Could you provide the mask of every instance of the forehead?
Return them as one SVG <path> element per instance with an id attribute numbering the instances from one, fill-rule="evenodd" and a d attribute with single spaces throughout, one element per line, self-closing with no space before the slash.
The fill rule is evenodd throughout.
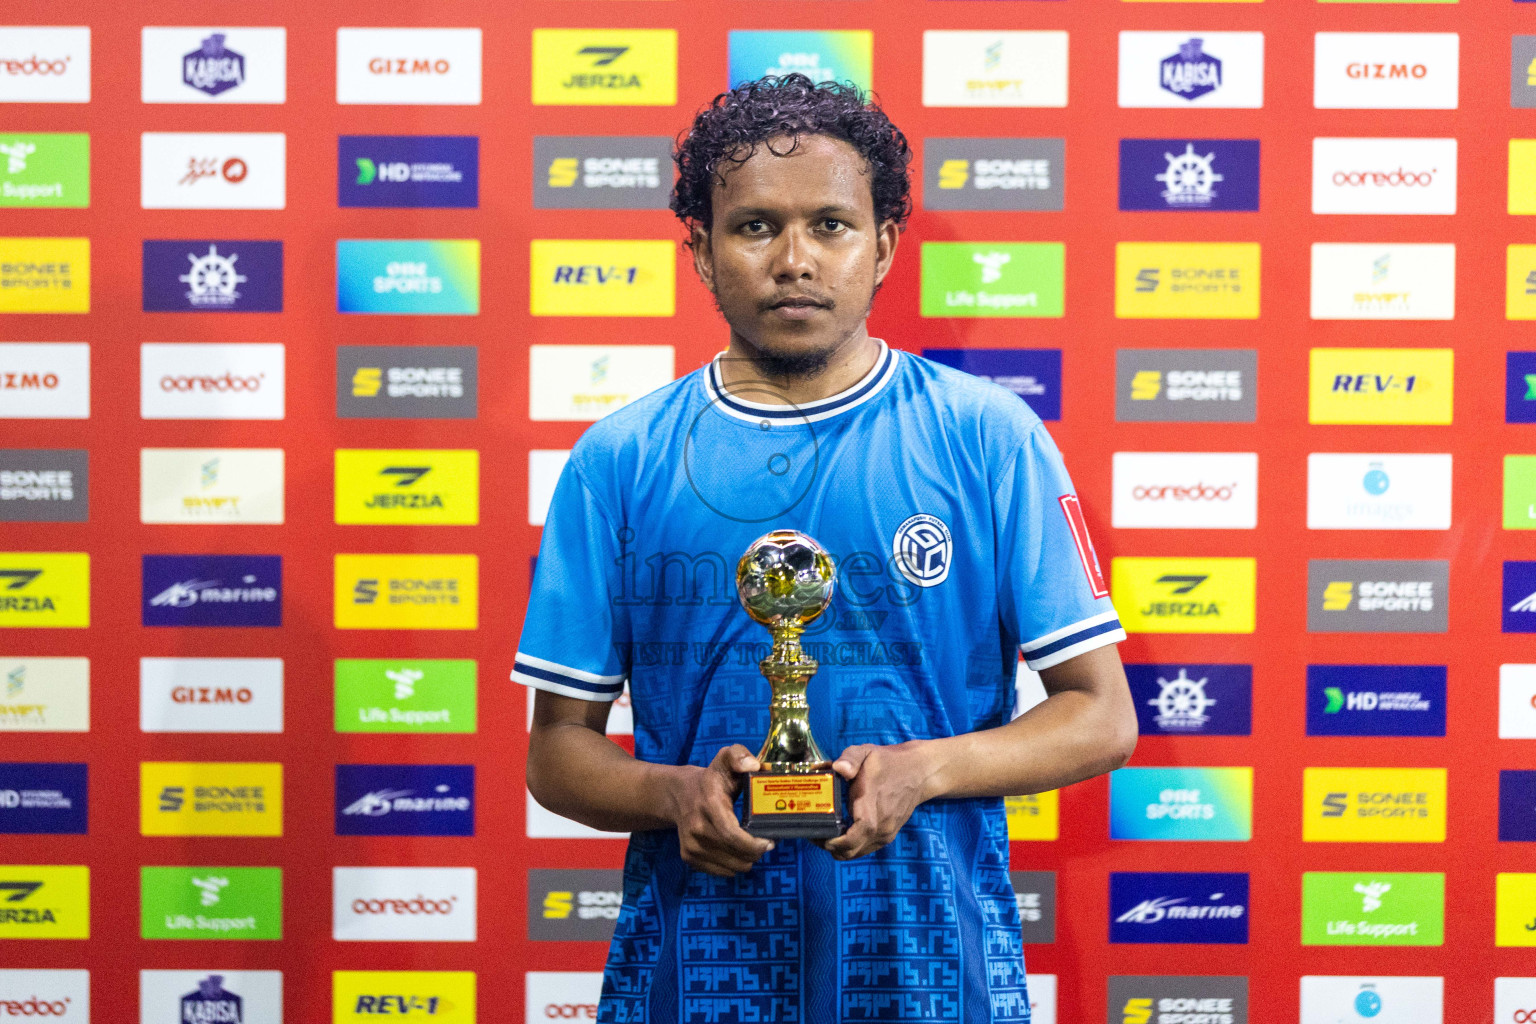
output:
<path id="1" fill-rule="evenodd" d="M 818 210 L 831 206 L 855 210 L 874 210 L 868 164 L 850 143 L 822 135 L 801 135 L 797 141 L 782 135 L 757 144 L 750 157 L 740 163 L 723 159 L 717 167 L 724 184 L 717 178 L 711 191 L 716 214 L 733 207 Z"/>

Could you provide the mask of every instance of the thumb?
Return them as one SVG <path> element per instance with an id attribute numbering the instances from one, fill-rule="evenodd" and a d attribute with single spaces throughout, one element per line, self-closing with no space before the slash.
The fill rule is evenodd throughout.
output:
<path id="1" fill-rule="evenodd" d="M 845 779 L 852 780 L 857 774 L 866 758 L 873 749 L 871 744 L 860 744 L 846 748 L 833 764 L 833 770 Z"/>
<path id="2" fill-rule="evenodd" d="M 761 767 L 757 759 L 744 745 L 734 744 L 720 750 L 710 767 L 722 775 L 728 786 L 734 787 L 738 782 L 736 775 L 756 771 Z"/>

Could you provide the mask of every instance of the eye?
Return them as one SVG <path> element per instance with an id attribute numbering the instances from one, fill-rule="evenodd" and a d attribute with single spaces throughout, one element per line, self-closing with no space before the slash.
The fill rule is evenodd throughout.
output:
<path id="1" fill-rule="evenodd" d="M 843 222 L 836 218 L 824 218 L 823 223 L 823 229 L 834 232 L 842 230 L 845 226 Z"/>
<path id="2" fill-rule="evenodd" d="M 755 219 L 742 224 L 742 230 L 748 233 L 761 233 L 769 229 L 765 221 L 759 219 Z"/>

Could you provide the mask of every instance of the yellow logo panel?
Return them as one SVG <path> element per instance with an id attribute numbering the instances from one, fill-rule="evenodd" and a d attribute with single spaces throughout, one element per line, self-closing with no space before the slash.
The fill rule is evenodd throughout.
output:
<path id="1" fill-rule="evenodd" d="M 476 976 L 473 972 L 453 971 L 334 971 L 333 976 L 333 1024 L 350 1024 L 361 1021 L 374 1022 L 384 1015 L 428 1019 L 439 1024 L 476 1024 Z"/>
<path id="2" fill-rule="evenodd" d="M 1536 921 L 1536 873 L 1499 873 L 1496 877 L 1496 945 L 1500 947 L 1536 947 L 1536 928 L 1531 927 Z"/>
<path id="3" fill-rule="evenodd" d="M 1536 139 L 1510 139 L 1508 146 L 1508 178 L 1507 213 L 1514 215 L 1536 214 Z"/>
<path id="4" fill-rule="evenodd" d="M 1512 320 L 1536 320 L 1536 245 L 1508 245 L 1507 250 L 1506 279 L 1506 318 Z"/>
<path id="5" fill-rule="evenodd" d="M 142 762 L 141 767 L 141 834 L 148 836 L 281 836 L 283 820 L 283 767 L 281 763 L 201 762 Z"/>
<path id="6" fill-rule="evenodd" d="M 670 29 L 563 29 L 544 28 L 532 30 L 532 102 L 536 105 L 636 105 L 669 106 L 677 103 L 677 31 Z"/>
<path id="7" fill-rule="evenodd" d="M 1454 354 L 1452 349 L 1314 348 L 1310 352 L 1309 422 L 1315 424 L 1410 424 L 1443 425 L 1452 423 Z"/>
<path id="8" fill-rule="evenodd" d="M 1382 768 L 1319 768 L 1304 768 L 1303 840 L 1307 842 L 1444 842 L 1446 833 L 1447 777 L 1446 769 Z"/>
<path id="9" fill-rule="evenodd" d="M 342 629 L 446 629 L 469 630 L 478 628 L 478 556 L 453 554 L 409 555 L 340 554 L 335 556 L 334 593 L 335 628 Z"/>
<path id="10" fill-rule="evenodd" d="M 443 524 L 472 525 L 478 523 L 479 477 L 479 455 L 472 450 L 391 449 L 338 449 L 335 453 L 335 521 L 340 524 Z"/>
<path id="11" fill-rule="evenodd" d="M 71 627 L 88 627 L 90 623 L 90 556 L 86 553 L 66 552 L 0 552 L 0 628 Z"/>
<path id="12" fill-rule="evenodd" d="M 50 237 L 2 237 L 0 241 L 0 313 L 88 313 L 90 309 L 90 242 L 88 238 Z"/>
<path id="13" fill-rule="evenodd" d="M 0 865 L 0 939 L 89 939 L 89 867 L 83 866 Z"/>
<path id="14" fill-rule="evenodd" d="M 532 316 L 673 316 L 675 307 L 676 248 L 673 242 L 657 240 L 534 240 L 530 243 L 530 305 Z"/>
<path id="15" fill-rule="evenodd" d="M 1160 633 L 1252 633 L 1255 627 L 1256 563 L 1252 558 L 1226 557 L 1194 558 L 1114 557 L 1111 569 L 1111 597 L 1127 632 Z"/>
<path id="16" fill-rule="evenodd" d="M 1009 841 L 1055 841 L 1059 835 L 1059 792 L 1054 790 L 1037 794 L 1005 797 L 1005 804 Z"/>
<path id="17" fill-rule="evenodd" d="M 1260 313 L 1260 246 L 1256 243 L 1151 243 L 1121 242 L 1116 245 L 1115 309 L 1117 318 L 1231 319 L 1256 319 Z"/>

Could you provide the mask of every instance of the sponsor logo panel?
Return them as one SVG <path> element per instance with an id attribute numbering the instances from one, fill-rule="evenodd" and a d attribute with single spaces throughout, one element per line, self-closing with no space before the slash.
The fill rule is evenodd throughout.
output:
<path id="1" fill-rule="evenodd" d="M 1117 318 L 1226 319 L 1256 319 L 1260 309 L 1260 246 L 1256 243 L 1221 242 L 1203 243 L 1156 243 L 1120 242 L 1116 244 L 1115 314 Z"/>
<path id="2" fill-rule="evenodd" d="M 1525 215 L 1536 214 L 1536 139 L 1511 139 L 1508 144 L 1507 212 L 1512 215 Z"/>
<path id="3" fill-rule="evenodd" d="M 1009 210 L 1060 211 L 1064 203 L 1064 138 L 924 138 L 923 207 L 930 210 Z"/>
<path id="4" fill-rule="evenodd" d="M 1310 559 L 1308 563 L 1308 632 L 1409 632 L 1442 633 L 1448 630 L 1448 561 Z"/>
<path id="5" fill-rule="evenodd" d="M 439 105 L 477 105 L 481 103 L 482 35 L 480 28 L 338 28 L 337 33 L 337 104 Z"/>
<path id="6" fill-rule="evenodd" d="M 445 629 L 472 630 L 478 628 L 478 558 L 474 555 L 441 554 L 419 555 L 336 554 L 334 569 L 334 616 L 337 629 Z"/>
<path id="7" fill-rule="evenodd" d="M 1112 523 L 1115 528 L 1207 529 L 1252 529 L 1256 527 L 1258 458 L 1253 453 L 1113 452 Z"/>
<path id="8" fill-rule="evenodd" d="M 1059 836 L 1060 826 L 1059 793 L 1055 789 L 1041 793 L 1021 796 L 1010 796 L 1005 798 L 1005 812 L 1010 841 L 1055 841 Z"/>
<path id="9" fill-rule="evenodd" d="M 595 421 L 674 380 L 675 349 L 669 345 L 536 345 L 530 345 L 530 419 L 534 421 Z"/>
<path id="10" fill-rule="evenodd" d="M 1252 715 L 1252 667 L 1247 664 L 1126 664 L 1125 668 L 1136 709 L 1140 735 L 1250 735 Z"/>
<path id="11" fill-rule="evenodd" d="M 480 242 L 474 239 L 408 240 L 338 239 L 336 246 L 338 312 L 344 313 L 478 315 L 480 299 Z"/>
<path id="12" fill-rule="evenodd" d="M 90 152 L 89 135 L 85 133 L 7 133 L 0 136 L 0 207 L 47 208 L 84 208 L 90 206 Z"/>
<path id="13" fill-rule="evenodd" d="M 142 625 L 147 626 L 229 627 L 277 627 L 282 625 L 282 557 L 277 555 L 143 555 L 142 560 Z"/>
<path id="14" fill-rule="evenodd" d="M 802 74 L 816 82 L 848 82 L 867 92 L 872 88 L 872 63 L 873 33 L 869 31 L 846 30 L 842 31 L 730 31 L 728 39 L 729 84 L 731 88 L 767 76 L 783 76 L 794 73 Z"/>
<path id="15" fill-rule="evenodd" d="M 0 834 L 52 835 L 73 834 L 85 835 L 88 830 L 88 766 L 83 763 L 44 763 L 0 762 Z"/>
<path id="16" fill-rule="evenodd" d="M 143 419 L 228 419 L 279 420 L 285 417 L 285 345 L 278 343 L 146 343 L 141 346 L 140 413 Z"/>
<path id="17" fill-rule="evenodd" d="M 334 867 L 333 872 L 333 940 L 342 941 L 475 941 L 477 932 L 477 874 L 475 868 L 429 867 Z"/>
<path id="18" fill-rule="evenodd" d="M 549 1020 L 572 1019 L 596 1019 L 603 978 L 602 972 L 541 972 L 531 971 L 525 973 L 525 1024 L 548 1024 Z"/>
<path id="19" fill-rule="evenodd" d="M 442 1024 L 475 1024 L 477 1011 L 476 974 L 468 971 L 333 971 L 333 1024 L 374 1021 L 380 1016 L 424 1017 Z"/>
<path id="20" fill-rule="evenodd" d="M 0 628 L 81 628 L 90 626 L 90 554 L 74 552 L 14 552 L 0 552 Z"/>
<path id="21" fill-rule="evenodd" d="M 142 29 L 141 100 L 145 103 L 231 103 L 280 104 L 286 102 L 286 30 L 282 28 L 238 28 L 146 27 Z"/>
<path id="22" fill-rule="evenodd" d="M 90 312 L 91 268 L 90 240 L 86 238 L 56 237 L 0 237 L 0 313 L 86 313 Z"/>
<path id="23" fill-rule="evenodd" d="M 1313 736 L 1442 736 L 1446 734 L 1447 669 L 1443 666 L 1411 665 L 1308 665 L 1307 670 L 1307 734 Z"/>
<path id="24" fill-rule="evenodd" d="M 525 828 L 528 838 L 615 839 L 625 839 L 629 834 L 600 831 L 561 816 L 542 807 L 530 794 L 525 792 Z"/>
<path id="25" fill-rule="evenodd" d="M 533 206 L 537 209 L 667 209 L 673 182 L 672 138 L 663 136 L 535 136 L 533 158 Z"/>
<path id="26" fill-rule="evenodd" d="M 90 356 L 88 343 L 12 343 L 0 343 L 0 419 L 86 419 L 90 413 Z"/>
<path id="27" fill-rule="evenodd" d="M 1439 873 L 1395 873 L 1305 872 L 1302 878 L 1302 945 L 1413 946 L 1437 946 L 1443 944 L 1444 922 L 1444 875 Z M 1419 1019 L 1403 1015 L 1403 1022 Z M 1305 999 L 1302 1016 L 1306 1019 Z"/>
<path id="28" fill-rule="evenodd" d="M 1140 872 L 1110 872 L 1110 943 L 1184 943 L 1247 944 L 1249 936 L 1248 916 L 1249 878 L 1246 873 Z"/>
<path id="29" fill-rule="evenodd" d="M 1536 108 L 1536 35 L 1512 35 L 1511 44 L 1510 90 L 1510 107 L 1520 109 Z"/>
<path id="30" fill-rule="evenodd" d="M 6 25 L 0 28 L 0 36 L 6 43 L 0 50 L 0 102 L 45 103 L 87 103 L 91 97 L 91 36 L 89 27 L 71 27 Z"/>
<path id="31" fill-rule="evenodd" d="M 0 939 L 86 939 L 90 937 L 90 870 L 87 866 L 23 865 L 0 865 Z"/>
<path id="32" fill-rule="evenodd" d="M 1451 244 L 1397 244 L 1313 243 L 1311 250 L 1311 319 L 1451 320 L 1455 311 L 1455 246 Z"/>
<path id="33" fill-rule="evenodd" d="M 1253 422 L 1256 418 L 1256 350 L 1142 349 L 1118 349 L 1116 355 L 1116 420 L 1123 422 L 1159 421 L 1164 422 Z"/>
<path id="34" fill-rule="evenodd" d="M 1501 977 L 1495 979 L 1495 1005 L 1494 1018 L 1495 1024 L 1527 1024 L 1536 1018 L 1536 978 L 1524 977 Z"/>
<path id="35" fill-rule="evenodd" d="M 21 969 L 0 969 L 0 1005 L 10 1017 L 47 1017 L 53 1024 L 88 1024 L 90 1017 L 90 972 L 85 970 Z"/>
<path id="36" fill-rule="evenodd" d="M 475 831 L 474 784 L 475 773 L 473 765 L 342 765 L 335 768 L 335 829 L 337 835 L 400 835 L 473 836 Z"/>
<path id="37" fill-rule="evenodd" d="M 337 449 L 335 453 L 335 521 L 344 524 L 477 524 L 479 504 L 479 452 L 472 450 L 392 449 Z"/>
<path id="38" fill-rule="evenodd" d="M 677 103 L 677 31 L 672 29 L 575 29 L 535 28 L 532 34 L 532 101 L 533 105 L 671 106 Z"/>
<path id="39" fill-rule="evenodd" d="M 1536 352 L 1507 352 L 1506 357 L 1506 423 L 1536 423 Z"/>
<path id="40" fill-rule="evenodd" d="M 532 526 L 543 526 L 560 476 L 570 456 L 570 449 L 554 450 L 533 449 L 529 451 L 528 508 L 528 523 Z"/>
<path id="41" fill-rule="evenodd" d="M 1502 610 L 1501 631 L 1505 633 L 1536 633 L 1536 561 L 1505 561 L 1503 565 Z"/>
<path id="42" fill-rule="evenodd" d="M 1309 422 L 1315 424 L 1401 424 L 1444 425 L 1453 422 L 1454 354 L 1452 349 L 1314 348 L 1310 350 L 1309 391 Z"/>
<path id="43" fill-rule="evenodd" d="M 478 350 L 471 346 L 338 346 L 336 359 L 337 418 L 474 419 L 478 413 Z"/>
<path id="44" fill-rule="evenodd" d="M 607 942 L 612 936 L 622 902 L 623 886 L 622 872 L 617 870 L 563 869 L 529 869 L 528 874 L 528 939 L 538 941 L 560 941 L 579 940 Z"/>
<path id="45" fill-rule="evenodd" d="M 1243 976 L 1110 976 L 1109 981 L 1108 1024 L 1217 1024 L 1248 1024 L 1248 978 Z"/>
<path id="46" fill-rule="evenodd" d="M 1439 977 L 1377 976 L 1304 976 L 1301 980 L 1301 1024 L 1334 1024 L 1346 1020 L 1368 1020 L 1373 1024 L 1442 1024 L 1444 979 Z M 1456 2 L 1456 0 L 1391 0 L 1391 2 Z M 1388 0 L 1349 0 L 1349 2 L 1388 2 Z M 1318 0 L 1331 3 L 1347 0 Z"/>
<path id="47" fill-rule="evenodd" d="M 283 242 L 200 238 L 196 240 L 145 240 L 142 244 L 142 307 L 145 312 L 281 312 L 283 308 Z"/>
<path id="48" fill-rule="evenodd" d="M 1367 454 L 1311 453 L 1308 457 L 1308 529 L 1411 530 L 1449 530 L 1451 523 L 1452 459 L 1451 454 Z"/>
<path id="49" fill-rule="evenodd" d="M 282 733 L 284 718 L 284 664 L 281 658 L 205 658 L 143 657 L 139 659 L 140 703 L 140 730 L 146 733 Z"/>
<path id="50" fill-rule="evenodd" d="M 1457 207 L 1457 140 L 1453 138 L 1318 138 L 1313 139 L 1312 206 L 1313 214 L 1455 214 Z"/>
<path id="51" fill-rule="evenodd" d="M 1506 320 L 1536 320 L 1536 245 L 1510 244 L 1506 249 L 1506 291 L 1505 310 Z"/>
<path id="52" fill-rule="evenodd" d="M 1113 601 L 1128 632 L 1159 633 L 1252 633 L 1255 627 L 1256 563 L 1253 558 L 1184 558 L 1114 557 L 1111 568 Z"/>
<path id="53" fill-rule="evenodd" d="M 143 867 L 141 871 L 141 937 L 145 939 L 223 939 L 276 940 L 282 938 L 282 868 L 273 867 Z"/>
<path id="54" fill-rule="evenodd" d="M 79 657 L 0 657 L 0 732 L 89 732 L 90 659 Z"/>
<path id="55" fill-rule="evenodd" d="M 1121 768 L 1110 775 L 1110 838 L 1130 840 L 1221 841 L 1247 841 L 1251 838 L 1252 814 L 1253 768 L 1245 767 L 1137 768 Z"/>
<path id="56" fill-rule="evenodd" d="M 88 520 L 89 494 L 89 455 L 84 449 L 54 449 L 48 450 L 0 449 L 0 522 L 84 522 Z"/>
<path id="57" fill-rule="evenodd" d="M 1314 106 L 1319 109 L 1456 109 L 1458 105 L 1459 63 L 1459 36 L 1455 33 L 1367 32 L 1317 32 L 1314 40 Z"/>
<path id="58" fill-rule="evenodd" d="M 923 33 L 922 105 L 926 107 L 1066 107 L 1068 91 L 1068 33 L 1064 31 L 976 31 L 928 30 Z"/>
<path id="59" fill-rule="evenodd" d="M 925 349 L 922 356 L 1005 387 L 1020 397 L 1042 421 L 1056 421 L 1060 419 L 1061 405 L 1062 354 L 1060 349 Z"/>
<path id="60" fill-rule="evenodd" d="M 279 763 L 243 762 L 142 762 L 140 768 L 140 802 L 141 834 L 147 836 L 281 836 L 283 816 L 283 765 Z"/>
<path id="61" fill-rule="evenodd" d="M 1026 944 L 1051 944 L 1056 940 L 1057 889 L 1056 871 L 1010 871 L 1010 880 L 1013 887 L 1021 923 L 1022 941 Z M 1033 996 L 1034 976 L 1030 975 L 1029 985 Z"/>
<path id="62" fill-rule="evenodd" d="M 140 970 L 140 1024 L 161 1024 L 172 1021 L 194 1024 L 227 1021 L 243 1024 L 283 1024 L 283 974 L 277 971 L 221 970 L 214 971 L 158 970 Z"/>
<path id="63" fill-rule="evenodd" d="M 479 140 L 474 136 L 432 136 L 341 135 L 338 140 L 338 207 L 408 208 L 419 207 L 456 208 L 478 208 Z"/>
<path id="64" fill-rule="evenodd" d="M 1536 665 L 1526 664 L 1501 664 L 1499 670 L 1499 737 L 1507 739 L 1536 739 Z"/>
<path id="65" fill-rule="evenodd" d="M 1447 771 L 1439 768 L 1334 768 L 1310 767 L 1303 770 L 1304 796 L 1303 842 L 1445 842 L 1447 814 Z"/>
<path id="66" fill-rule="evenodd" d="M 530 242 L 530 313 L 535 316 L 617 316 L 668 317 L 674 315 L 676 258 L 674 243 L 657 240 L 577 240 L 535 239 Z"/>
<path id="67" fill-rule="evenodd" d="M 1061 243 L 1002 243 L 924 242 L 921 246 L 921 315 L 928 317 L 1063 317 L 1065 277 L 1065 246 Z"/>
<path id="68" fill-rule="evenodd" d="M 335 730 L 339 733 L 474 733 L 477 728 L 477 664 L 472 659 L 336 659 L 334 667 L 335 697 Z"/>
<path id="69" fill-rule="evenodd" d="M 286 137 L 283 133 L 147 132 L 141 134 L 141 207 L 145 209 L 258 210 L 284 210 L 286 203 Z"/>
<path id="70" fill-rule="evenodd" d="M 284 520 L 284 449 L 163 449 L 145 448 L 140 450 L 140 489 L 141 523 L 224 523 L 281 524 Z"/>
<path id="71" fill-rule="evenodd" d="M 1501 770 L 1499 774 L 1499 823 L 1498 834 L 1500 842 L 1536 842 L 1536 771 L 1524 770 Z"/>
<path id="72" fill-rule="evenodd" d="M 1179 139 L 1121 139 L 1119 146 L 1119 209 L 1123 211 L 1257 211 L 1259 207 L 1260 140 L 1212 139 Z"/>
<path id="73" fill-rule="evenodd" d="M 1170 107 L 1182 108 L 1197 107 L 1256 108 L 1263 107 L 1264 36 L 1259 32 L 1215 32 L 1120 31 L 1118 103 L 1123 108 Z"/>

